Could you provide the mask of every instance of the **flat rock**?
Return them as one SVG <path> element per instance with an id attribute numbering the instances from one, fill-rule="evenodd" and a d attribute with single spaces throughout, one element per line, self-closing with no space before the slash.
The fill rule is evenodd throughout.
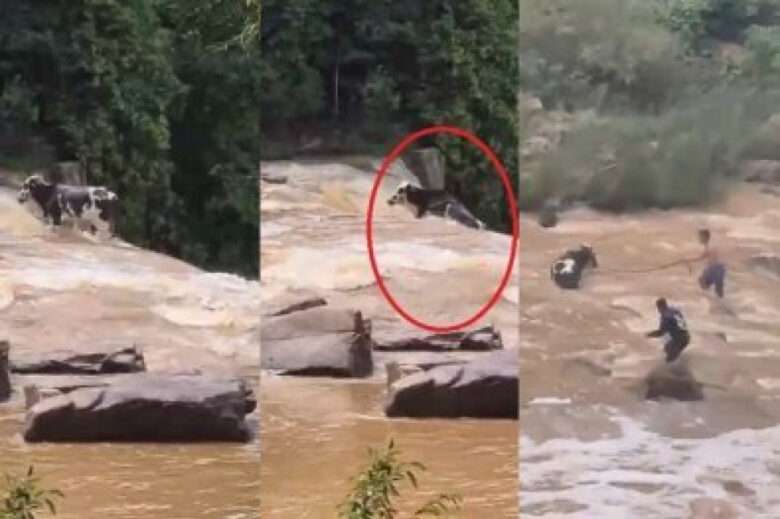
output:
<path id="1" fill-rule="evenodd" d="M 30 353 L 20 358 L 15 358 L 12 363 L 11 372 L 19 374 L 110 374 L 142 372 L 146 370 L 142 350 L 136 346 L 126 347 L 120 347 L 108 345 L 96 345 L 92 353 L 76 353 L 71 350 L 64 349 L 55 351 Z"/>
<path id="2" fill-rule="evenodd" d="M 451 351 L 455 350 L 468 351 L 486 351 L 503 349 L 503 345 L 500 332 L 496 330 L 490 325 L 470 332 L 457 332 L 424 336 L 409 336 L 397 338 L 378 339 L 374 349 L 382 351 Z"/>
<path id="3" fill-rule="evenodd" d="M 320 306 L 264 320 L 261 330 L 261 365 L 263 369 L 274 370 L 281 374 L 294 375 L 345 377 L 368 377 L 373 371 L 371 328 L 370 321 L 363 319 L 360 312 L 352 310 L 334 309 Z"/>
<path id="4" fill-rule="evenodd" d="M 698 401 L 704 399 L 703 388 L 702 384 L 696 380 L 688 367 L 683 364 L 674 363 L 670 365 L 661 365 L 648 374 L 644 382 L 644 398 L 653 400 L 665 398 L 683 401 Z"/>
<path id="5" fill-rule="evenodd" d="M 519 395 L 517 353 L 513 351 L 500 351 L 487 354 L 482 358 L 460 365 L 447 365 L 416 373 L 401 378 L 391 385 L 385 412 L 388 417 L 451 417 L 500 418 L 517 419 Z"/>
<path id="6" fill-rule="evenodd" d="M 252 433 L 244 418 L 255 409 L 256 403 L 251 390 L 240 380 L 222 380 L 196 376 L 169 376 L 145 374 L 137 374 L 118 378 L 107 384 L 78 388 L 41 398 L 28 409 L 24 437 L 26 442 L 91 442 L 124 441 L 142 442 L 149 441 L 249 441 Z"/>

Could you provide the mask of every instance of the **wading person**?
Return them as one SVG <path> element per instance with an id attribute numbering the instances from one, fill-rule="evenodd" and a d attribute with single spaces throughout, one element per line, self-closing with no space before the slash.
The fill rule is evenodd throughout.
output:
<path id="1" fill-rule="evenodd" d="M 666 336 L 664 348 L 667 363 L 671 363 L 677 359 L 690 342 L 690 337 L 685 320 L 681 312 L 676 308 L 669 306 L 665 298 L 659 298 L 656 302 L 656 306 L 660 316 L 660 323 L 658 329 L 647 333 L 646 336 L 652 338 Z"/>
<path id="2" fill-rule="evenodd" d="M 703 254 L 692 261 L 705 261 L 705 266 L 698 279 L 699 285 L 703 290 L 708 291 L 713 287 L 717 296 L 722 299 L 724 296 L 724 287 L 726 272 L 725 264 L 721 260 L 719 252 L 717 248 L 711 246 L 710 242 L 711 238 L 711 232 L 707 229 L 701 229 L 698 233 L 699 241 L 704 247 Z"/>

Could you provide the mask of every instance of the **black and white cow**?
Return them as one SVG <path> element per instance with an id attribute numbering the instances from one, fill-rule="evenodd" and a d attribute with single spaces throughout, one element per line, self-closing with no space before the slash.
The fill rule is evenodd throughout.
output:
<path id="1" fill-rule="evenodd" d="M 41 175 L 32 175 L 26 179 L 19 192 L 17 199 L 20 204 L 31 204 L 42 213 L 43 220 L 55 226 L 62 225 L 63 216 L 76 222 L 80 221 L 89 224 L 93 234 L 103 231 L 107 232 L 110 236 L 114 234 L 115 219 L 118 209 L 118 196 L 103 186 L 77 186 L 47 182 Z"/>
<path id="2" fill-rule="evenodd" d="M 554 261 L 550 269 L 550 275 L 552 280 L 562 289 L 578 289 L 585 269 L 589 267 L 596 268 L 598 267 L 596 256 L 592 248 L 587 245 L 581 245 L 579 249 L 569 250 Z"/>
<path id="3" fill-rule="evenodd" d="M 420 218 L 429 213 L 438 216 L 452 219 L 466 226 L 477 229 L 485 229 L 485 224 L 479 220 L 456 198 L 444 190 L 434 190 L 419 188 L 405 181 L 400 184 L 395 193 L 387 202 L 390 206 L 401 205 L 408 209 L 416 218 Z"/>

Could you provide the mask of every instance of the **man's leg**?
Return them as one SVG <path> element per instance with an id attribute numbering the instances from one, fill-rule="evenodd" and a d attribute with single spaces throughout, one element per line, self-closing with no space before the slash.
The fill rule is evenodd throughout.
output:
<path id="1" fill-rule="evenodd" d="M 671 339 L 665 344 L 666 362 L 669 363 L 675 361 L 679 356 L 687 344 L 687 343 L 682 341 L 678 339 Z"/>

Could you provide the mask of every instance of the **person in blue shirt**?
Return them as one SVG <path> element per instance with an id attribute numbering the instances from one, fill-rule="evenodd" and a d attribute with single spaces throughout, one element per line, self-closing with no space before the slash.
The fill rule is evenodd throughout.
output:
<path id="1" fill-rule="evenodd" d="M 659 298 L 656 302 L 656 306 L 660 315 L 660 323 L 658 329 L 647 333 L 647 337 L 655 338 L 659 337 L 666 336 L 664 348 L 667 363 L 671 363 L 677 359 L 690 342 L 690 336 L 685 319 L 679 310 L 669 305 L 665 298 Z"/>

